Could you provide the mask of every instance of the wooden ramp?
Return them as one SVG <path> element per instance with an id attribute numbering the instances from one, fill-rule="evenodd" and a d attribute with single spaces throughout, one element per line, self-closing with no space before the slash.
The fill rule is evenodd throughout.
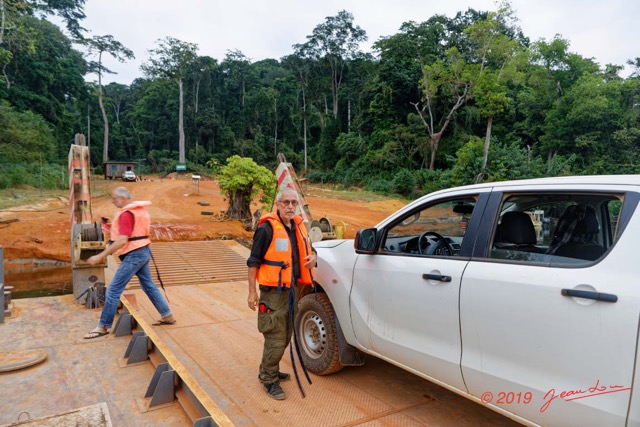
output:
<path id="1" fill-rule="evenodd" d="M 246 279 L 247 275 L 246 259 L 248 255 L 242 256 L 237 249 L 239 244 L 231 240 L 213 240 L 207 241 L 156 243 L 151 245 L 153 260 L 150 266 L 153 279 L 159 286 L 158 270 L 164 286 L 195 285 L 205 283 L 213 283 L 233 281 Z M 137 277 L 133 277 L 128 288 L 140 288 Z"/>

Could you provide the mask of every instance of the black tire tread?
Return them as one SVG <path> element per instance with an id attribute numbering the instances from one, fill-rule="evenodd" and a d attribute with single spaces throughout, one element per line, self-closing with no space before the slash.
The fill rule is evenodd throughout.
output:
<path id="1" fill-rule="evenodd" d="M 325 293 L 312 293 L 305 296 L 299 301 L 296 319 L 296 325 L 299 325 L 300 320 L 306 311 L 312 310 L 317 313 L 322 318 L 325 325 L 327 337 L 327 346 L 321 358 L 317 359 L 309 358 L 301 344 L 301 352 L 303 360 L 308 370 L 318 375 L 328 375 L 336 372 L 340 370 L 344 367 L 340 362 L 335 315 L 331 303 Z M 298 336 L 298 341 L 302 344 L 302 337 Z M 296 333 L 299 331 L 296 327 Z"/>

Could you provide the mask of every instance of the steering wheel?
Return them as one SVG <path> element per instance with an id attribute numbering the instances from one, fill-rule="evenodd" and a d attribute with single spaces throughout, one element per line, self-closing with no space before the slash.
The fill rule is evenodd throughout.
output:
<path id="1" fill-rule="evenodd" d="M 427 250 L 429 246 L 429 241 L 427 236 L 431 236 L 435 237 L 435 247 L 431 253 L 431 254 L 449 256 L 453 256 L 454 252 L 453 248 L 447 239 L 438 233 L 432 231 L 428 231 L 421 234 L 418 239 L 418 249 L 419 253 L 424 255 L 428 255 Z"/>

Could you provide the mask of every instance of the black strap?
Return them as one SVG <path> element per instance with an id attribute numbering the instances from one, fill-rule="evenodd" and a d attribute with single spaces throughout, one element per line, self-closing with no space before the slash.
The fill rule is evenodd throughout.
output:
<path id="1" fill-rule="evenodd" d="M 128 240 L 129 241 L 133 241 L 147 239 L 150 237 L 148 236 L 137 236 L 133 237 L 129 237 Z"/>
<path id="2" fill-rule="evenodd" d="M 295 326 L 294 312 L 295 304 L 295 292 L 293 286 L 289 293 L 288 304 L 289 314 L 288 321 L 293 331 L 293 340 L 300 365 L 309 384 L 313 384 L 308 372 L 306 366 L 303 361 L 296 333 Z M 296 366 L 293 351 L 293 346 L 290 345 L 290 356 L 294 373 L 298 387 L 304 399 L 306 396 L 299 377 Z"/>
<path id="3" fill-rule="evenodd" d="M 296 224 L 303 239 L 305 251 L 305 253 L 309 256 L 308 247 L 312 247 L 311 248 L 313 252 L 313 248 L 310 241 L 308 246 L 307 245 L 308 236 L 304 237 L 300 228 L 298 224 Z M 312 268 L 308 268 L 312 284 L 312 287 L 315 294 L 319 293 L 318 292 L 318 288 L 315 281 L 313 277 L 313 272 Z M 301 264 L 301 268 L 305 268 L 302 262 Z"/>
<path id="4" fill-rule="evenodd" d="M 280 267 L 278 278 L 277 292 L 280 293 L 282 292 L 282 271 L 290 266 L 289 265 L 289 264 L 283 261 L 273 261 L 264 259 L 263 264 L 264 264 L 272 266 Z M 293 285 L 292 283 L 291 286 Z"/>
<path id="5" fill-rule="evenodd" d="M 76 299 L 79 303 L 80 298 L 81 298 L 86 294 L 88 293 L 89 289 L 90 288 L 85 289 Z"/>
<path id="6" fill-rule="evenodd" d="M 168 303 L 169 301 L 169 299 L 166 293 L 166 290 L 163 284 L 163 282 L 160 276 L 159 270 L 156 263 L 152 252 L 150 248 L 149 249 L 154 266 L 155 267 L 159 282 L 163 290 Z"/>

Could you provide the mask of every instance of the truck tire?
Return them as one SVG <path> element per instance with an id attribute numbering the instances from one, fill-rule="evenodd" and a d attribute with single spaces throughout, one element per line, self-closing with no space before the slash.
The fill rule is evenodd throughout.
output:
<path id="1" fill-rule="evenodd" d="M 300 299 L 296 319 L 296 334 L 300 348 L 302 358 L 308 370 L 318 375 L 327 375 L 341 370 L 343 366 L 340 362 L 335 316 L 331 303 L 325 293 L 311 293 Z"/>

